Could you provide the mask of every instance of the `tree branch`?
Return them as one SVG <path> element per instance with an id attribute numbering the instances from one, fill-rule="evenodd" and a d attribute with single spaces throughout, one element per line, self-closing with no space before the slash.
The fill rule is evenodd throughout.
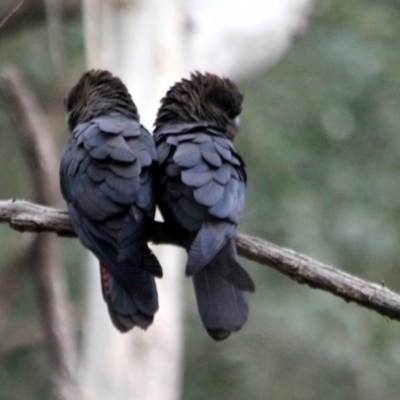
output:
<path id="1" fill-rule="evenodd" d="M 241 234 L 236 236 L 236 242 L 240 255 L 264 265 L 268 265 L 301 284 L 306 284 L 313 288 L 321 289 L 341 298 L 348 302 L 354 302 L 362 306 L 373 310 L 384 316 L 400 321 L 400 295 L 388 289 L 383 285 L 369 282 L 338 269 L 332 266 L 322 263 L 295 251 L 272 244 L 256 237 Z"/>
<path id="2" fill-rule="evenodd" d="M 368 282 L 328 265 L 322 263 L 292 250 L 277 246 L 262 239 L 239 233 L 236 237 L 236 243 L 240 255 L 261 264 L 270 266 L 301 284 L 306 284 L 313 288 L 317 288 L 331 293 L 349 302 L 354 302 L 364 307 L 375 311 L 384 316 L 400 321 L 400 295 L 379 284 Z M 25 201 L 13 200 L 0 201 L 0 223 L 8 222 L 11 227 L 19 231 L 33 231 L 37 232 L 50 231 L 62 236 L 75 236 L 66 211 L 45 207 Z M 156 244 L 164 243 L 178 245 L 177 241 L 166 231 L 163 223 L 155 222 L 149 239 Z"/>
<path id="3" fill-rule="evenodd" d="M 4 16 L 2 18 L 0 22 L 0 30 L 6 22 L 10 19 L 12 15 L 16 13 L 20 7 L 21 7 L 25 0 L 20 0 L 20 2 L 16 5 Z"/>
<path id="4" fill-rule="evenodd" d="M 68 213 L 67 211 L 63 211 L 52 208 L 39 205 L 21 200 L 7 200 L 5 201 L 0 201 L 0 222 L 8 222 L 11 227 L 16 230 L 22 232 L 54 232 L 61 236 L 76 236 L 70 223 Z"/>

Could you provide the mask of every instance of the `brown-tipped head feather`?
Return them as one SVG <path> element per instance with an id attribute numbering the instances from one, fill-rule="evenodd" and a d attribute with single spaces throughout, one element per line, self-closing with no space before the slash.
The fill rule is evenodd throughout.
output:
<path id="1" fill-rule="evenodd" d="M 79 124 L 108 113 L 111 112 L 118 112 L 131 118 L 139 120 L 138 111 L 126 87 L 120 79 L 113 76 L 110 72 L 103 70 L 89 70 L 83 74 L 75 86 L 69 92 L 64 100 L 67 113 L 68 125 L 71 131 Z"/>
<path id="2" fill-rule="evenodd" d="M 197 122 L 207 122 L 225 131 L 230 138 L 233 138 L 237 131 L 237 125 L 236 120 L 242 109 L 243 96 L 234 82 L 227 78 L 222 78 L 214 74 L 208 73 L 203 74 L 196 72 L 191 75 L 190 79 L 183 79 L 172 86 L 161 101 L 161 106 L 158 112 L 155 124 L 155 129 L 157 130 L 168 124 L 190 123 Z"/>

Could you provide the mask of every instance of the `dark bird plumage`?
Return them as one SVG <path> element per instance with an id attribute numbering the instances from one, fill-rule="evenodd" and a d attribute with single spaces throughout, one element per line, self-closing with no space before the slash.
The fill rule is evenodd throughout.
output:
<path id="1" fill-rule="evenodd" d="M 207 73 L 206 74 L 194 73 L 189 80 L 184 79 L 173 86 L 162 100 L 156 119 L 154 136 L 158 155 L 157 200 L 166 223 L 188 252 L 186 274 L 193 277 L 195 292 L 199 311 L 203 324 L 211 336 L 217 340 L 225 339 L 232 332 L 238 331 L 248 319 L 248 304 L 245 291 L 255 291 L 254 283 L 248 274 L 237 261 L 237 254 L 234 239 L 237 225 L 241 218 L 245 199 L 246 181 L 244 163 L 235 150 L 232 141 L 238 130 L 238 119 L 242 106 L 242 96 L 237 87 L 231 80 Z"/>
<path id="2" fill-rule="evenodd" d="M 69 128 L 72 134 L 63 151 L 60 169 L 61 189 L 68 206 L 71 222 L 82 244 L 93 252 L 99 260 L 103 296 L 108 306 L 109 314 L 116 328 L 123 332 L 127 331 L 136 326 L 146 329 L 152 322 L 154 315 L 158 308 L 158 300 L 154 276 L 162 276 L 162 270 L 157 260 L 147 245 L 147 234 L 154 217 L 155 207 L 152 178 L 153 168 L 157 158 L 153 139 L 150 134 L 139 122 L 139 115 L 130 95 L 121 80 L 112 76 L 108 71 L 92 70 L 85 73 L 67 95 L 65 103 Z"/>

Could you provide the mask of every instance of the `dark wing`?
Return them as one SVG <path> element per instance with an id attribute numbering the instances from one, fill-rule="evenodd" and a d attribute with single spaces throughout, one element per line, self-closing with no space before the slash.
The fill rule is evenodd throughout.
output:
<path id="1" fill-rule="evenodd" d="M 228 239 L 234 236 L 236 227 L 242 215 L 244 205 L 246 178 L 243 161 L 235 151 L 232 142 L 219 131 L 210 127 L 206 124 L 189 125 L 169 127 L 156 133 L 156 142 L 159 164 L 163 172 L 159 178 L 162 189 L 160 194 L 162 211 L 172 220 L 177 221 L 187 232 L 198 233 L 190 246 L 189 257 L 187 265 L 187 274 L 192 275 L 205 266 L 218 252 L 224 245 Z"/>
<path id="2" fill-rule="evenodd" d="M 254 291 L 255 287 L 251 277 L 238 262 L 234 237 L 237 225 L 243 212 L 246 178 L 243 161 L 235 151 L 232 143 L 218 130 L 211 127 L 207 124 L 185 124 L 166 127 L 156 132 L 155 137 L 159 163 L 159 191 L 157 195 L 160 208 L 166 221 L 175 232 L 188 251 L 186 273 L 193 276 L 193 280 L 199 313 L 202 321 L 209 334 L 216 340 L 224 339 L 244 325 L 248 317 L 248 305 L 246 291 Z"/>
<path id="3" fill-rule="evenodd" d="M 113 250 L 119 249 L 118 260 L 122 261 L 138 251 L 138 244 L 144 244 L 147 226 L 154 216 L 154 202 L 152 194 L 151 167 L 156 158 L 154 144 L 150 134 L 136 121 L 120 115 L 109 115 L 78 125 L 63 152 L 60 171 L 62 193 L 72 211 L 71 221 L 82 243 L 96 254 L 122 284 L 127 287 L 133 286 L 129 276 L 115 267 Z"/>

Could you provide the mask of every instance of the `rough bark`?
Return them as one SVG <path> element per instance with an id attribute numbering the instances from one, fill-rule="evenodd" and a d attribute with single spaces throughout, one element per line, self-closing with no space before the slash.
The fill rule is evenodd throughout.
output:
<path id="1" fill-rule="evenodd" d="M 236 239 L 239 255 L 263 265 L 269 266 L 286 275 L 301 284 L 306 284 L 311 287 L 323 290 L 341 298 L 348 302 L 354 302 L 361 306 L 375 311 L 383 316 L 400 322 L 400 295 L 381 284 L 369 282 L 329 265 L 325 264 L 293 250 L 281 247 L 256 237 L 242 234 L 237 234 Z M 63 236 L 73 236 L 74 234 L 66 212 L 38 205 L 24 201 L 9 200 L 0 202 L 0 222 L 8 222 L 12 228 L 21 231 L 51 231 Z M 157 244 L 165 243 L 178 245 L 174 238 L 165 230 L 163 224 L 156 221 L 150 236 L 150 240 Z"/>

